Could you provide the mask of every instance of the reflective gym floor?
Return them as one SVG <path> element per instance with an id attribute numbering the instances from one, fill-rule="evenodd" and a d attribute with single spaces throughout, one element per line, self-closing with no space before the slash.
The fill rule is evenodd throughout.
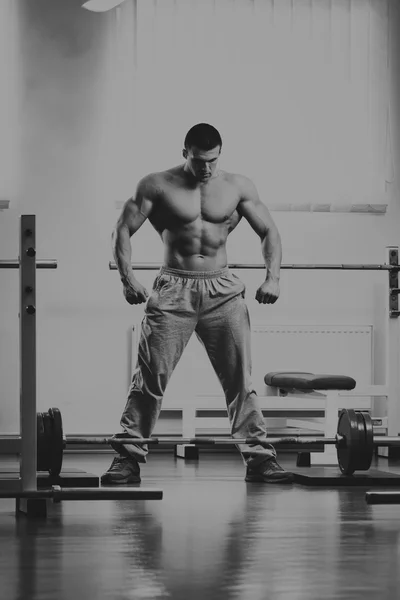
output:
<path id="1" fill-rule="evenodd" d="M 14 500 L 0 500 L 0 581 L 1 599 L 58 600 L 126 600 L 155 599 L 194 600 L 254 600 L 397 599 L 400 580 L 400 506 L 368 506 L 364 499 L 366 488 L 322 488 L 244 483 L 244 466 L 238 454 L 200 454 L 200 461 L 186 462 L 169 454 L 154 452 L 142 470 L 142 487 L 163 488 L 165 498 L 155 501 L 66 502 L 51 507 L 51 515 L 44 521 L 29 521 L 24 518 L 14 519 Z M 72 466 L 99 475 L 110 465 L 112 454 L 65 455 L 64 466 Z M 400 464 L 381 459 L 374 459 L 374 465 L 385 471 L 400 472 Z M 294 455 L 281 454 L 279 460 L 287 469 L 295 465 Z"/>

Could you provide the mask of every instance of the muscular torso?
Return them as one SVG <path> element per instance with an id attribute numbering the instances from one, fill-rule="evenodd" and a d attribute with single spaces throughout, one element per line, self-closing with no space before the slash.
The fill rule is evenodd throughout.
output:
<path id="1" fill-rule="evenodd" d="M 240 193 L 234 175 L 221 171 L 216 174 L 205 184 L 191 183 L 182 171 L 182 166 L 157 174 L 156 196 L 149 219 L 164 243 L 164 264 L 172 268 L 196 271 L 208 271 L 222 268 L 227 265 L 226 241 L 229 234 L 236 226 L 241 218 L 237 210 L 240 199 Z"/>

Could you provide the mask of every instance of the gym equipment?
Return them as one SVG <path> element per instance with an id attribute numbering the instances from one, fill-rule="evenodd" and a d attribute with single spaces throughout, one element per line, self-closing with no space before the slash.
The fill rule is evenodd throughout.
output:
<path id="1" fill-rule="evenodd" d="M 62 450 L 69 445 L 114 445 L 119 444 L 160 445 L 164 444 L 174 445 L 187 444 L 204 447 L 211 446 L 242 445 L 240 444 L 268 446 L 287 446 L 291 448 L 306 447 L 317 445 L 336 445 L 338 461 L 341 472 L 345 475 L 350 476 L 356 471 L 365 471 L 369 469 L 372 462 L 374 446 L 387 446 L 400 445 L 400 437 L 373 436 L 373 429 L 372 420 L 369 413 L 360 412 L 349 409 L 344 409 L 340 412 L 336 436 L 331 438 L 323 437 L 292 437 L 288 436 L 264 438 L 222 438 L 196 437 L 192 438 L 172 437 L 158 438 L 154 437 L 146 438 L 134 438 L 127 436 L 115 438 L 72 436 L 64 436 L 62 428 L 62 419 L 60 411 L 56 408 L 51 408 L 48 413 L 39 413 L 37 437 L 38 441 L 38 470 L 48 471 L 53 475 L 58 475 L 62 462 Z"/>
<path id="2" fill-rule="evenodd" d="M 295 467 L 289 470 L 294 473 L 294 479 L 295 483 L 308 487 L 336 487 L 349 487 L 380 488 L 388 486 L 400 488 L 400 475 L 393 473 L 389 473 L 385 471 L 371 467 L 368 471 L 358 471 L 351 475 L 347 475 L 341 472 L 339 468 L 332 465 L 316 465 L 311 467 L 305 467 L 301 468 Z"/>
<path id="3" fill-rule="evenodd" d="M 19 291 L 20 373 L 20 436 L 0 436 L 0 448 L 3 453 L 19 454 L 20 458 L 20 478 L 0 477 L 0 498 L 16 498 L 16 514 L 24 513 L 28 516 L 44 518 L 47 514 L 47 505 L 49 500 L 56 502 L 64 500 L 157 500 L 163 497 L 163 490 L 127 488 L 123 489 L 98 487 L 97 479 L 84 472 L 67 473 L 67 477 L 57 477 L 61 472 L 64 444 L 61 415 L 57 410 L 37 415 L 36 410 L 36 269 L 57 269 L 56 260 L 36 260 L 36 215 L 22 215 L 20 219 L 20 248 L 18 260 L 0 260 L 0 269 L 19 269 L 20 273 Z M 77 486 L 84 481 L 86 486 L 94 484 L 94 487 L 65 487 L 57 485 L 50 488 L 49 481 L 44 481 L 36 475 L 38 470 L 49 471 L 51 480 L 57 478 L 57 483 L 62 483 L 73 478 Z M 38 485 L 45 484 L 38 490 Z"/>
<path id="4" fill-rule="evenodd" d="M 400 504 L 400 492 L 396 491 L 382 491 L 380 492 L 366 492 L 366 500 L 367 504 L 373 505 L 380 504 Z"/>
<path id="5" fill-rule="evenodd" d="M 21 215 L 20 219 L 19 246 L 19 255 L 17 260 L 0 260 L 0 269 L 14 269 L 19 270 L 19 316 L 20 382 L 19 404 L 20 410 L 20 433 L 19 437 L 5 436 L 0 436 L 1 452 L 6 453 L 17 453 L 20 457 L 19 473 L 20 478 L 15 481 L 0 477 L 0 489 L 13 493 L 36 489 L 37 481 L 36 454 L 36 314 L 36 269 L 57 269 L 57 261 L 52 259 L 46 260 L 36 260 L 36 215 Z"/>
<path id="6" fill-rule="evenodd" d="M 350 391 L 356 387 L 356 380 L 352 377 L 341 375 L 315 374 L 314 373 L 300 372 L 274 371 L 266 374 L 264 378 L 266 385 L 284 390 L 300 390 L 312 392 L 318 390 L 322 390 L 326 392 L 328 390 L 333 390 L 337 391 L 342 390 Z"/>
<path id="7" fill-rule="evenodd" d="M 37 413 L 37 471 L 48 471 L 52 477 L 60 474 L 62 466 L 64 442 L 63 436 L 61 412 L 56 409 L 49 409 L 48 413 Z"/>
<path id="8" fill-rule="evenodd" d="M 0 491 L 0 498 L 11 498 L 36 500 L 51 499 L 56 503 L 65 500 L 85 501 L 90 500 L 138 500 L 136 499 L 149 500 L 162 499 L 163 495 L 163 491 L 156 489 L 149 489 L 128 487 L 126 488 L 93 488 L 89 487 L 85 488 L 63 488 L 59 486 L 52 486 L 52 489 L 30 490 L 18 492 L 8 491 Z"/>
<path id="9" fill-rule="evenodd" d="M 48 489 L 0 490 L 0 499 L 16 499 L 16 513 L 23 513 L 32 518 L 46 518 L 47 516 L 49 502 L 57 503 L 68 500 L 77 501 L 132 500 L 161 500 L 163 497 L 163 490 L 147 488 L 136 488 L 132 487 L 124 488 L 87 487 L 69 488 L 62 487 L 58 485 L 54 485 Z"/>
<path id="10" fill-rule="evenodd" d="M 47 259 L 45 260 L 40 260 L 36 261 L 36 268 L 41 269 L 57 269 L 57 261 L 52 259 Z M 0 269 L 20 269 L 20 260 L 0 260 Z M 30 257 L 35 257 L 35 252 L 33 248 L 29 248 L 26 253 Z"/>
<path id="11" fill-rule="evenodd" d="M 282 264 L 280 268 L 283 269 L 324 270 L 370 270 L 398 272 L 400 269 L 400 265 L 380 264 Z M 154 263 L 132 263 L 132 268 L 139 270 L 159 270 L 162 265 Z M 261 269 L 265 270 L 265 264 L 249 264 L 231 263 L 228 268 L 237 269 Z M 109 261 L 109 270 L 117 270 L 116 262 Z"/>

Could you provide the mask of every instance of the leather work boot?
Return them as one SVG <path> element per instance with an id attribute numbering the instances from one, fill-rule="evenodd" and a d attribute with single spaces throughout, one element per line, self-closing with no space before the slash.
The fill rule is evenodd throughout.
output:
<path id="1" fill-rule="evenodd" d="M 293 473 L 284 470 L 278 463 L 274 457 L 273 457 L 258 465 L 253 469 L 247 466 L 245 481 L 248 482 L 281 483 L 292 483 L 294 479 Z"/>
<path id="2" fill-rule="evenodd" d="M 112 463 L 108 470 L 101 476 L 101 483 L 108 485 L 117 485 L 139 483 L 141 482 L 140 471 L 140 467 L 137 461 L 132 457 L 123 456 L 119 455 L 113 459 Z"/>

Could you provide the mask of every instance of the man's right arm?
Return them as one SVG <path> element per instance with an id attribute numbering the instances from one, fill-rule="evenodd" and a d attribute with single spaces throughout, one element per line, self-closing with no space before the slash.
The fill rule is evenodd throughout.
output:
<path id="1" fill-rule="evenodd" d="M 132 255 L 130 238 L 141 226 L 149 216 L 153 208 L 153 203 L 155 195 L 154 190 L 154 185 L 150 176 L 147 176 L 139 182 L 135 196 L 131 198 L 125 203 L 120 216 L 116 224 L 112 233 L 112 248 L 115 261 L 123 284 L 128 285 L 135 280 L 131 267 Z"/>
<path id="2" fill-rule="evenodd" d="M 123 286 L 124 290 L 124 296 L 129 304 L 140 304 L 146 301 L 148 297 L 148 292 L 136 279 L 132 271 L 131 261 L 132 262 L 130 238 L 141 226 L 151 213 L 153 209 L 153 205 L 156 195 L 156 188 L 152 176 L 147 176 L 139 182 L 135 196 L 126 202 L 112 233 L 112 245 L 113 253 Z"/>

